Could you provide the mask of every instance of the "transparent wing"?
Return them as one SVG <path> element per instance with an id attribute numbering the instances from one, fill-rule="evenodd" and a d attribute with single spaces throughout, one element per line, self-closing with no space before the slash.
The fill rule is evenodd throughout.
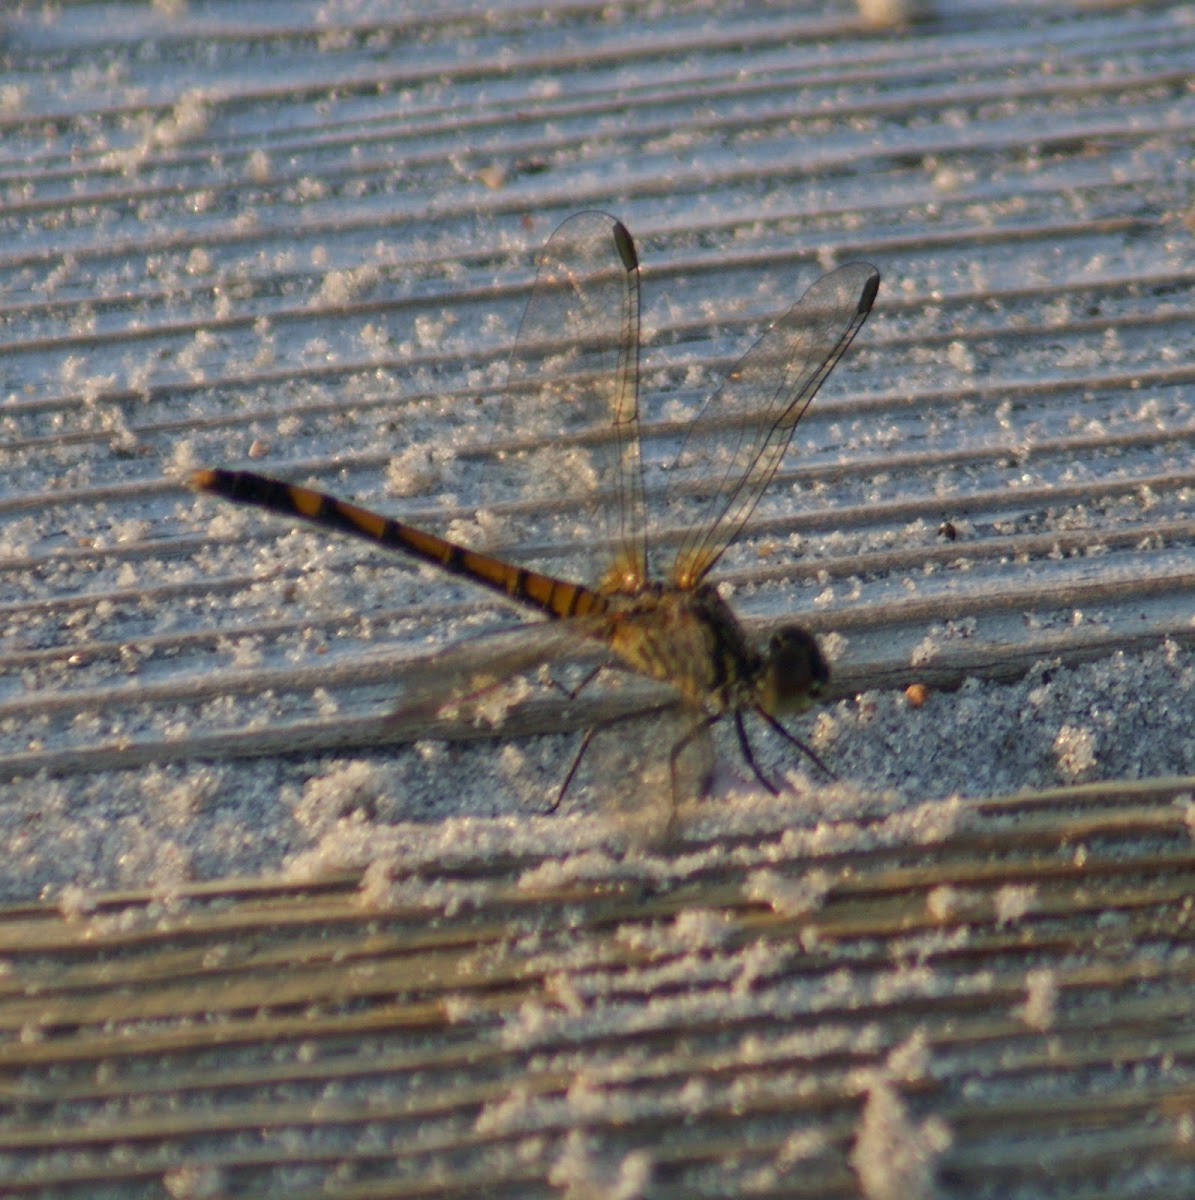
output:
<path id="1" fill-rule="evenodd" d="M 810 401 L 838 361 L 869 314 L 879 283 L 879 273 L 867 263 L 852 263 L 822 277 L 754 345 L 734 367 L 719 390 L 707 401 L 688 432 L 673 469 L 676 488 L 699 487 L 697 498 L 686 496 L 687 511 L 700 514 L 678 549 L 671 580 L 680 587 L 693 587 L 704 577 L 741 530 L 771 480 Z M 711 480 L 708 489 L 693 482 Z"/>
<path id="2" fill-rule="evenodd" d="M 636 840 L 654 841 L 666 835 L 678 819 L 680 807 L 699 799 L 705 792 L 713 772 L 715 758 L 709 724 L 686 705 L 677 702 L 652 704 L 598 729 L 577 779 L 578 788 L 592 785 L 606 815 L 615 820 Z"/>
<path id="3" fill-rule="evenodd" d="M 502 453 L 507 493 L 525 501 L 530 525 L 537 519 L 558 536 L 584 538 L 587 545 L 604 534 L 615 547 L 613 563 L 606 576 L 634 585 L 645 577 L 644 508 L 638 413 L 639 341 L 639 269 L 633 241 L 625 226 L 607 214 L 587 210 L 568 219 L 552 234 L 541 256 L 538 273 L 514 347 L 498 437 L 516 439 L 520 448 Z M 608 565 L 610 554 L 589 557 Z"/>
<path id="4" fill-rule="evenodd" d="M 395 722 L 430 719 L 445 710 L 482 699 L 496 688 L 543 665 L 573 659 L 604 658 L 605 647 L 586 635 L 593 633 L 593 624 L 580 619 L 536 623 L 460 641 L 443 649 L 412 660 L 398 675 L 399 699 L 388 720 Z"/>

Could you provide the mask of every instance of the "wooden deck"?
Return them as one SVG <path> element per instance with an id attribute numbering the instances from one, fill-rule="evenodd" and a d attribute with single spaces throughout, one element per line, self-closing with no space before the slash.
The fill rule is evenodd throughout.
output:
<path id="1" fill-rule="evenodd" d="M 67 4 L 0 15 L 0 453 L 0 1193 L 32 1197 L 761 1196 L 1023 1200 L 1195 1196 L 1195 966 L 1190 939 L 1195 883 L 1195 271 L 1192 267 L 1195 27 L 1184 4 L 935 4 L 904 27 L 866 24 L 852 5 L 460 5 L 428 18 L 399 4 Z M 538 546 L 549 569 L 579 574 L 595 559 L 569 506 L 518 496 L 477 517 L 495 450 L 539 445 L 491 416 L 538 249 L 561 218 L 586 206 L 616 212 L 636 234 L 644 267 L 644 431 L 650 490 L 687 420 L 760 330 L 824 269 L 865 258 L 884 274 L 875 313 L 811 410 L 777 479 L 719 578 L 753 633 L 798 618 L 823 640 L 835 674 L 829 703 L 799 727 L 840 776 L 829 786 L 761 738 L 760 758 L 793 788 L 773 800 L 729 774 L 657 844 L 611 813 L 584 778 L 556 817 L 541 816 L 587 722 L 618 696 L 535 694 L 495 730 L 446 721 L 384 724 L 413 657 L 497 622 L 487 599 L 322 535 L 227 510 L 179 485 L 191 467 L 235 463 L 322 485 L 436 528 Z"/>

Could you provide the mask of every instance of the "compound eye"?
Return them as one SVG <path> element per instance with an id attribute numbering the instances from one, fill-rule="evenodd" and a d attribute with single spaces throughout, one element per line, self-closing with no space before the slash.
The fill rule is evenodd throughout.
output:
<path id="1" fill-rule="evenodd" d="M 768 651 L 764 686 L 761 701 L 766 711 L 774 713 L 806 707 L 828 681 L 830 676 L 828 665 L 813 635 L 799 626 L 788 626 L 777 631 L 770 640 Z"/>

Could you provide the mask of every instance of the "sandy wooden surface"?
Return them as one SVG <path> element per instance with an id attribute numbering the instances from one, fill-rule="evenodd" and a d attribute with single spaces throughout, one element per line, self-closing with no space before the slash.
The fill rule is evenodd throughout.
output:
<path id="1" fill-rule="evenodd" d="M 1194 22 L 1186 5 L 935 5 L 904 26 L 869 26 L 851 5 L 457 6 L 430 19 L 395 3 L 20 5 L 0 16 L 0 418 L 0 663 L 0 1191 L 45 1196 L 420 1195 L 1176 1196 L 1192 1191 L 1189 926 L 1195 762 L 1192 159 Z M 678 813 L 674 839 L 654 843 L 659 788 L 630 771 L 612 788 L 600 754 L 556 817 L 543 816 L 585 728 L 619 693 L 532 690 L 496 731 L 450 721 L 382 725 L 428 650 L 518 621 L 474 591 L 352 543 L 218 504 L 179 485 L 196 465 L 242 465 L 315 484 L 497 550 L 536 545 L 550 570 L 584 576 L 601 558 L 566 507 L 539 498 L 479 514 L 493 471 L 505 365 L 540 245 L 567 214 L 591 206 L 618 214 L 636 234 L 643 268 L 645 450 L 650 483 L 688 421 L 756 335 L 826 269 L 863 258 L 884 275 L 874 315 L 816 401 L 744 538 L 718 568 L 725 595 L 755 634 L 795 618 L 820 637 L 835 672 L 830 702 L 794 726 L 836 770 L 835 784 L 764 736 L 760 763 L 789 786 L 778 799 L 758 792 L 727 737 L 713 794 Z M 662 558 L 676 533 L 666 513 L 654 527 Z"/>

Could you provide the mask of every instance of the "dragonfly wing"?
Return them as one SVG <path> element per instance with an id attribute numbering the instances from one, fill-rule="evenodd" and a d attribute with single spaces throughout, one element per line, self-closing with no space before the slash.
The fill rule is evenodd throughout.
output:
<path id="1" fill-rule="evenodd" d="M 442 650 L 415 658 L 398 674 L 399 700 L 389 719 L 394 722 L 432 718 L 443 710 L 461 706 L 482 707 L 502 684 L 548 663 L 604 656 L 605 646 L 589 637 L 593 630 L 584 619 L 540 622 L 456 642 Z"/>
<path id="2" fill-rule="evenodd" d="M 686 496 L 687 511 L 700 514 L 681 544 L 672 570 L 673 582 L 684 588 L 698 584 L 741 530 L 772 478 L 807 407 L 868 316 L 878 288 L 880 274 L 867 263 L 851 263 L 823 276 L 763 335 L 730 372 L 719 390 L 708 400 L 689 430 L 673 468 L 674 489 L 699 488 L 698 499 Z"/>
<path id="3" fill-rule="evenodd" d="M 498 422 L 496 454 L 504 463 L 505 493 L 525 515 L 524 525 L 545 528 L 550 535 L 591 545 L 604 534 L 613 548 L 616 573 L 638 583 L 645 575 L 644 506 L 639 436 L 639 269 L 633 241 L 625 226 L 607 214 L 588 210 L 565 220 L 552 234 L 541 256 L 538 271 L 512 354 L 503 412 Z M 535 556 L 516 550 L 509 556 L 517 561 Z"/>

